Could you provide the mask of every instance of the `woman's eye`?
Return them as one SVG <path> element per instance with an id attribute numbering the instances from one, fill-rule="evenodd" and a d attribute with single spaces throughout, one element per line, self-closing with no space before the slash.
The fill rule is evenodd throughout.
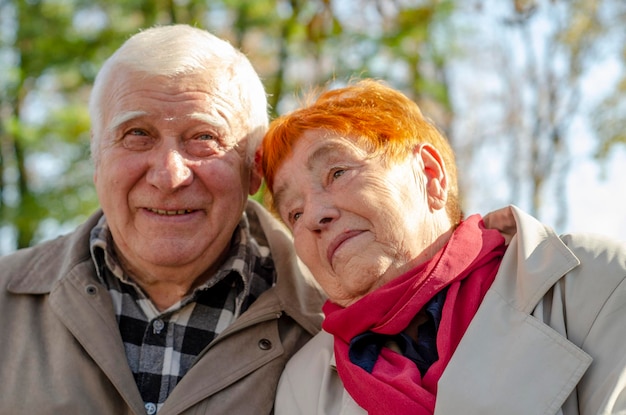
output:
<path id="1" fill-rule="evenodd" d="M 336 179 L 343 175 L 346 171 L 347 170 L 342 169 L 338 169 L 334 171 L 333 171 L 332 175 L 333 179 Z"/>
<path id="2" fill-rule="evenodd" d="M 301 218 L 302 214 L 301 212 L 288 212 L 286 215 L 284 222 L 289 228 L 293 228 L 294 224 Z"/>
<path id="3" fill-rule="evenodd" d="M 291 218 L 292 222 L 295 222 L 299 220 L 302 214 L 301 212 L 298 212 L 291 214 Z"/>

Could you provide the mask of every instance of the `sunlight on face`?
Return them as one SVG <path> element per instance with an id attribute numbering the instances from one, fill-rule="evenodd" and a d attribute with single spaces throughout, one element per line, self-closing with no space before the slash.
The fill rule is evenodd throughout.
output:
<path id="1" fill-rule="evenodd" d="M 244 128 L 238 123 L 240 106 L 224 91 L 207 82 L 207 76 L 189 75 L 175 80 L 151 79 L 129 73 L 115 78 L 105 108 L 103 120 L 104 127 L 94 179 L 99 198 L 119 253 L 130 268 L 156 274 L 158 269 L 192 270 L 199 274 L 216 261 L 228 246 L 233 231 L 241 217 L 250 187 L 250 174 L 239 141 L 244 138 Z"/>
<path id="2" fill-rule="evenodd" d="M 373 158 L 347 138 L 317 130 L 306 132 L 295 145 L 292 153 L 278 169 L 275 179 L 275 203 L 281 218 L 292 230 L 297 252 L 332 301 L 344 306 L 350 304 L 421 262 L 434 234 L 429 220 L 430 210 L 425 191 L 425 179 L 421 158 L 412 156 L 401 162 L 386 166 L 378 156 Z"/>

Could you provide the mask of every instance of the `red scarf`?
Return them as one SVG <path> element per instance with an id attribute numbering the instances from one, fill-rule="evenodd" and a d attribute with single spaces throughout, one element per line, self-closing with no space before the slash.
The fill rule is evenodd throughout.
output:
<path id="1" fill-rule="evenodd" d="M 358 404 L 372 414 L 411 414 L 422 415 L 434 413 L 438 381 L 494 279 L 505 250 L 504 239 L 498 231 L 485 229 L 480 216 L 473 215 L 459 225 L 446 245 L 429 261 L 398 277 L 345 308 L 327 301 L 323 309 L 326 316 L 323 325 L 324 329 L 334 336 L 334 345 L 338 373 L 346 389 Z M 447 293 L 437 334 L 437 349 L 439 357 L 422 378 L 415 364 L 407 358 L 385 347 L 381 352 L 371 374 L 351 362 L 348 357 L 349 343 L 355 336 L 368 331 L 384 334 L 397 334 L 403 331 L 426 303 L 445 287 L 449 287 Z"/>

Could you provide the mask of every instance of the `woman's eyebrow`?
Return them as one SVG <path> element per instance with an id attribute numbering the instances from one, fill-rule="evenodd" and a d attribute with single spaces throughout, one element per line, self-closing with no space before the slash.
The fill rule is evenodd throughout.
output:
<path id="1" fill-rule="evenodd" d="M 331 157 L 343 152 L 344 147 L 338 143 L 331 143 L 315 150 L 307 159 L 306 164 L 306 169 L 311 170 L 321 161 L 325 161 Z"/>
<path id="2" fill-rule="evenodd" d="M 330 143 L 320 147 L 313 151 L 307 158 L 304 166 L 307 171 L 312 171 L 322 162 L 324 162 L 331 158 L 341 154 L 345 151 L 345 146 L 338 143 Z M 273 193 L 273 204 L 278 210 L 284 201 L 289 189 L 284 185 L 276 187 Z"/>
<path id="3" fill-rule="evenodd" d="M 286 190 L 287 190 L 285 186 L 281 186 L 277 188 L 274 190 L 272 198 L 273 200 L 273 204 L 277 211 L 279 211 L 284 199 Z"/>

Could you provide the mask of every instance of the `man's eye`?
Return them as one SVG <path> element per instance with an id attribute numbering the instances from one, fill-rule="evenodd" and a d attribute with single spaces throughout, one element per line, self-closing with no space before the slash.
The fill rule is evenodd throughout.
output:
<path id="1" fill-rule="evenodd" d="M 214 135 L 210 134 L 203 134 L 199 136 L 198 135 L 198 140 L 203 141 L 215 140 L 216 139 Z"/>
<path id="2" fill-rule="evenodd" d="M 146 136 L 147 134 L 146 132 L 140 129 L 133 129 L 129 131 L 128 134 L 138 136 Z"/>
<path id="3" fill-rule="evenodd" d="M 208 133 L 200 134 L 190 139 L 186 142 L 186 149 L 188 153 L 196 157 L 207 157 L 215 154 L 223 150 L 220 142 L 218 136 Z"/>
<path id="4" fill-rule="evenodd" d="M 144 131 L 139 129 L 132 129 L 125 134 L 123 138 L 123 146 L 127 149 L 135 151 L 140 151 L 149 149 L 153 145 L 153 141 L 151 137 Z"/>
<path id="5" fill-rule="evenodd" d="M 295 222 L 301 218 L 302 214 L 301 212 L 297 212 L 293 214 L 292 215 L 292 221 Z"/>

